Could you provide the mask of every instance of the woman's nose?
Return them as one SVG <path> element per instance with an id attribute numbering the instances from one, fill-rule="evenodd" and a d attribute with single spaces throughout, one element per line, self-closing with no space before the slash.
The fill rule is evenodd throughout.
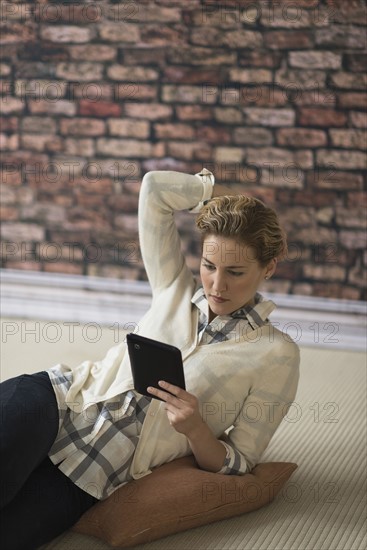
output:
<path id="1" fill-rule="evenodd" d="M 225 291 L 227 288 L 227 284 L 224 276 L 221 275 L 217 273 L 214 275 L 213 288 L 214 291 L 219 293 Z"/>

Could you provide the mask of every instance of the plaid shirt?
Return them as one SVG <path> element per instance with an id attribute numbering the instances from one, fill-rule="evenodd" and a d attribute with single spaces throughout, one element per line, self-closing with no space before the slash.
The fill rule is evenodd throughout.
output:
<path id="1" fill-rule="evenodd" d="M 51 460 L 78 486 L 98 499 L 106 499 L 117 487 L 134 479 L 128 474 L 145 417 L 152 397 L 146 397 L 132 390 L 123 393 L 116 397 L 106 401 L 92 404 L 81 413 L 77 414 L 65 405 L 65 398 L 73 377 L 72 370 L 66 375 L 55 366 L 47 371 L 52 382 L 59 406 L 59 433 L 49 453 Z M 260 294 L 256 294 L 254 307 L 243 307 L 229 315 L 217 317 L 208 324 L 208 303 L 201 285 L 193 295 L 192 302 L 199 308 L 199 318 L 198 327 L 199 345 L 214 343 L 229 339 L 240 319 L 245 319 L 253 329 L 264 324 L 268 321 L 262 318 L 256 310 L 256 305 L 264 300 Z M 227 453 L 223 466 L 218 473 L 235 474 L 246 470 L 242 455 L 224 441 L 218 440 L 226 447 Z"/>

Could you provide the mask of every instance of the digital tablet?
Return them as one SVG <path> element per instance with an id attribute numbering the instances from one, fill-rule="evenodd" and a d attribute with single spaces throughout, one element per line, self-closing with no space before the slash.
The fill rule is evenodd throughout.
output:
<path id="1" fill-rule="evenodd" d="M 128 350 L 135 390 L 141 394 L 159 399 L 159 398 L 147 392 L 147 387 L 151 386 L 162 389 L 158 384 L 158 381 L 163 380 L 180 387 L 186 390 L 183 365 L 181 352 L 177 347 L 133 333 L 129 333 L 126 337 Z"/>

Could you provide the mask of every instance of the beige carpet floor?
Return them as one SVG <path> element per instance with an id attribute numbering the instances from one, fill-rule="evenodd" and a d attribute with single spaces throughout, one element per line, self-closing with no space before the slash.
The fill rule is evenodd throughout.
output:
<path id="1" fill-rule="evenodd" d="M 367 547 L 366 508 L 366 417 L 366 354 L 358 352 L 309 347 L 301 349 L 301 378 L 295 404 L 282 424 L 262 458 L 262 461 L 294 461 L 300 466 L 272 504 L 255 512 L 178 534 L 135 548 L 141 550 L 363 550 Z M 99 335 L 93 327 L 75 326 L 73 335 L 69 324 L 59 322 L 59 330 L 54 323 L 16 319 L 3 319 L 1 341 L 1 380 L 25 372 L 29 373 L 48 368 L 59 362 L 75 365 L 85 359 L 101 359 L 110 346 L 123 338 L 123 333 L 116 334 L 112 328 L 105 327 Z M 69 531 L 42 548 L 49 550 L 109 550 L 109 546 L 97 539 L 75 534 Z"/>

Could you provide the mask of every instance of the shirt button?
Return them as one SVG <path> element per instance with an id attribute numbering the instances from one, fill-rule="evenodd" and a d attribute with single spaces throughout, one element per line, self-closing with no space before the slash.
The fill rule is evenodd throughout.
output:
<path id="1" fill-rule="evenodd" d="M 149 413 L 150 415 L 150 416 L 154 417 L 152 416 L 155 416 L 155 413 L 153 412 Z"/>

